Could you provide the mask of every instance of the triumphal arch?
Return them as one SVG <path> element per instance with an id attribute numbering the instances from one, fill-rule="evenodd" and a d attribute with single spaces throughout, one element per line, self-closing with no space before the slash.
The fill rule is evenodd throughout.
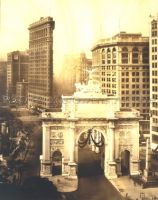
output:
<path id="1" fill-rule="evenodd" d="M 40 172 L 41 176 L 52 176 L 56 174 L 60 174 L 77 179 L 78 155 L 78 149 L 86 144 L 86 141 L 91 146 L 91 150 L 101 155 L 101 163 L 105 176 L 109 178 L 115 178 L 123 174 L 123 170 L 132 175 L 136 175 L 139 174 L 139 122 L 140 116 L 138 111 L 134 110 L 120 110 L 119 102 L 119 98 L 115 96 L 102 95 L 98 82 L 90 79 L 87 85 L 79 84 L 81 83 L 76 84 L 76 91 L 73 96 L 62 96 L 62 112 L 42 112 L 42 129 L 43 133 L 42 148 L 42 155 L 40 156 L 41 164 L 41 170 Z"/>

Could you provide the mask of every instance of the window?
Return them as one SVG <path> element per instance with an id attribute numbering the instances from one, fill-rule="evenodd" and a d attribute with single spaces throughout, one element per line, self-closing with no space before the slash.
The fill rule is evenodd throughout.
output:
<path id="1" fill-rule="evenodd" d="M 136 47 L 134 47 L 132 51 L 132 63 L 138 63 L 138 55 L 139 51 L 138 53 L 138 48 Z"/>
<path id="2" fill-rule="evenodd" d="M 142 50 L 142 62 L 145 63 L 149 63 L 149 51 L 148 47 L 144 47 Z"/>
<path id="3" fill-rule="evenodd" d="M 154 20 L 151 22 L 151 26 L 152 30 L 155 29 L 157 29 L 157 22 L 158 21 Z"/>
<path id="4" fill-rule="evenodd" d="M 122 63 L 128 63 L 128 49 L 125 47 L 123 47 L 122 50 Z"/>
<path id="5" fill-rule="evenodd" d="M 156 30 L 152 30 L 152 37 L 157 37 L 157 31 Z"/>
<path id="6" fill-rule="evenodd" d="M 111 62 L 111 52 L 109 48 L 107 50 L 107 63 L 110 64 Z"/>
<path id="7" fill-rule="evenodd" d="M 102 49 L 102 64 L 105 64 L 105 49 Z"/>
<path id="8" fill-rule="evenodd" d="M 114 65 L 116 62 L 116 48 L 113 48 L 112 53 L 112 58 Z"/>

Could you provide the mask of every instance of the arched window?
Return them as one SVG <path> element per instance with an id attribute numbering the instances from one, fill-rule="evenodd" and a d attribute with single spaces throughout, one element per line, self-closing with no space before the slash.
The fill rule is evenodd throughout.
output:
<path id="1" fill-rule="evenodd" d="M 121 152 L 121 169 L 122 175 L 126 175 L 130 174 L 130 152 L 128 150 L 124 150 L 126 151 Z"/>
<path id="2" fill-rule="evenodd" d="M 138 63 L 138 56 L 139 52 L 137 47 L 134 47 L 132 50 L 132 63 Z"/>
<path id="3" fill-rule="evenodd" d="M 122 50 L 122 63 L 128 63 L 128 49 L 125 47 L 123 47 Z"/>
<path id="4" fill-rule="evenodd" d="M 151 23 L 151 35 L 152 37 L 156 37 L 157 35 L 157 21 L 155 20 L 154 19 Z"/>
<path id="5" fill-rule="evenodd" d="M 105 49 L 102 49 L 102 55 L 101 53 L 102 59 L 102 64 L 105 64 Z"/>
<path id="6" fill-rule="evenodd" d="M 149 63 L 149 51 L 148 47 L 144 47 L 142 50 L 142 62 L 145 63 Z"/>
<path id="7" fill-rule="evenodd" d="M 62 153 L 58 150 L 57 150 L 53 152 L 52 157 L 52 175 L 61 175 L 62 171 Z"/>
<path id="8" fill-rule="evenodd" d="M 113 48 L 112 51 L 112 58 L 114 65 L 116 62 L 116 48 Z"/>
<path id="9" fill-rule="evenodd" d="M 107 50 L 107 63 L 110 64 L 111 62 L 111 52 L 109 48 Z"/>

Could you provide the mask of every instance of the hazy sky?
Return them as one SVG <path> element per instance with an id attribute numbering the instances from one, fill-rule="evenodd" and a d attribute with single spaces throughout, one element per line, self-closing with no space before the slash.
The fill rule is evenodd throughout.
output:
<path id="1" fill-rule="evenodd" d="M 62 59 L 64 54 L 73 53 L 77 53 L 84 51 L 90 55 L 91 55 L 90 50 L 97 39 L 112 36 L 120 31 L 133 32 L 142 32 L 145 37 L 149 35 L 149 14 L 156 15 L 158 12 L 158 0 L 1 0 L 1 5 L 0 40 L 0 58 L 5 57 L 7 52 L 17 50 L 23 50 L 28 48 L 28 26 L 33 22 L 39 20 L 40 17 L 52 16 L 56 22 L 54 33 L 54 61 L 56 66 Z"/>

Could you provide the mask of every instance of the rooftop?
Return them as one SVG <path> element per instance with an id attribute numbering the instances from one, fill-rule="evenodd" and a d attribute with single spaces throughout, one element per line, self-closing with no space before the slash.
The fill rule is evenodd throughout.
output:
<path id="1" fill-rule="evenodd" d="M 54 24 L 53 18 L 51 17 L 45 17 L 47 18 L 41 17 L 40 20 L 37 21 L 29 25 L 29 29 L 32 28 L 36 27 L 37 26 L 42 25 L 49 22 L 53 22 Z"/>
<path id="2" fill-rule="evenodd" d="M 117 34 L 110 38 L 106 38 L 98 40 L 94 45 L 92 48 L 92 51 L 99 47 L 113 45 L 113 44 L 117 45 L 115 44 L 126 43 L 148 43 L 149 41 L 149 37 L 145 37 L 140 33 L 131 33 L 121 32 Z"/>

